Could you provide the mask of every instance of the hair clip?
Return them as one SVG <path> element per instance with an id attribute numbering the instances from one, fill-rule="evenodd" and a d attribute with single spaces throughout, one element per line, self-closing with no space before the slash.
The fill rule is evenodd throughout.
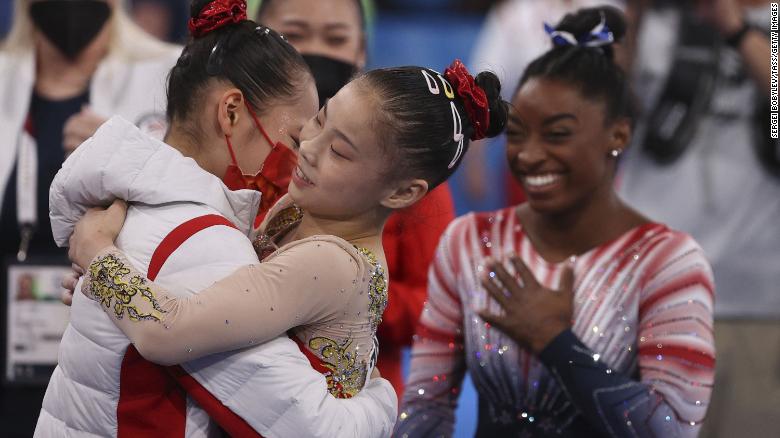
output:
<path id="1" fill-rule="evenodd" d="M 454 101 L 451 101 L 450 103 L 453 121 L 453 140 L 458 144 L 455 155 L 452 160 L 448 165 L 448 169 L 452 169 L 458 161 L 462 154 L 464 149 L 464 136 L 462 132 L 462 121 Z"/>
<path id="2" fill-rule="evenodd" d="M 222 39 L 218 39 L 211 51 L 208 58 L 206 65 L 206 71 L 208 75 L 213 76 L 220 74 L 222 70 L 223 60 L 222 51 Z"/>
<path id="3" fill-rule="evenodd" d="M 438 84 L 434 77 L 430 73 L 425 70 L 420 70 L 427 84 L 429 90 L 431 94 L 436 95 L 440 94 L 440 89 Z"/>

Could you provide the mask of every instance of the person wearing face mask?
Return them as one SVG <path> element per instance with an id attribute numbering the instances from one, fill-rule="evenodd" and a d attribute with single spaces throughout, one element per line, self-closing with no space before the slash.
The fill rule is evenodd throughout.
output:
<path id="1" fill-rule="evenodd" d="M 109 116 L 118 114 L 151 130 L 164 122 L 165 74 L 175 63 L 181 48 L 160 42 L 145 34 L 130 21 L 118 0 L 18 0 L 14 2 L 13 27 L 0 48 L 0 106 L 0 128 L 3 134 L 0 144 L 0 257 L 0 284 L 6 285 L 6 266 L 23 266 L 22 262 L 51 265 L 59 259 L 67 263 L 64 252 L 54 245 L 48 219 L 48 187 L 65 158 Z M 3 385 L 0 407 L 0 423 L 11 425 L 11 435 L 18 432 L 27 437 L 34 426 L 43 392 L 36 388 L 18 389 Z M 42 370 L 41 379 L 49 378 Z M 5 301 L 5 285 L 1 299 Z"/>
<path id="2" fill-rule="evenodd" d="M 118 245 L 156 281 L 191 295 L 245 265 L 257 264 L 258 258 L 248 237 L 260 210 L 275 197 L 274 188 L 288 183 L 295 160 L 289 149 L 298 145 L 302 125 L 318 112 L 315 84 L 301 56 L 275 32 L 247 19 L 243 0 L 193 1 L 189 26 L 192 38 L 168 76 L 167 114 L 170 127 L 163 142 L 150 137 L 124 118 L 113 117 L 67 159 L 51 186 L 51 218 L 55 242 L 66 247 L 73 224 L 91 206 L 104 205 L 118 196 L 136 202 L 130 209 Z M 59 363 L 49 384 L 34 435 L 42 437 L 76 435 L 194 437 L 214 435 L 217 424 L 232 436 L 321 436 L 376 437 L 389 435 L 397 411 L 396 396 L 389 382 L 379 378 L 369 379 L 366 388 L 350 400 L 338 400 L 329 393 L 325 378 L 313 368 L 293 340 L 281 335 L 260 346 L 185 362 L 180 367 L 166 368 L 149 363 L 101 310 L 102 305 L 79 294 L 72 298 L 70 322 L 60 346 Z"/>
<path id="3" fill-rule="evenodd" d="M 401 349 L 411 345 L 414 328 L 420 315 L 425 297 L 427 282 L 427 269 L 433 258 L 437 241 L 449 222 L 454 218 L 454 208 L 448 184 L 443 183 L 414 206 L 391 215 L 384 230 L 384 245 L 390 276 L 390 300 L 383 322 L 379 329 L 380 352 L 379 361 L 384 376 L 390 380 L 399 395 L 403 393 L 404 378 L 401 369 Z M 298 49 L 311 69 L 316 80 L 321 105 L 341 88 L 358 72 L 364 69 L 366 62 L 366 31 L 369 2 L 361 0 L 265 0 L 259 5 L 258 20 L 279 31 Z"/>

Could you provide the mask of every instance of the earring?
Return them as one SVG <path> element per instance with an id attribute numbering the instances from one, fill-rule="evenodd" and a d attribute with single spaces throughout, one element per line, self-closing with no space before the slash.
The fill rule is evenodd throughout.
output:
<path id="1" fill-rule="evenodd" d="M 617 149 L 613 149 L 610 151 L 610 155 L 614 158 L 616 158 L 620 156 L 623 150 L 615 148 Z"/>

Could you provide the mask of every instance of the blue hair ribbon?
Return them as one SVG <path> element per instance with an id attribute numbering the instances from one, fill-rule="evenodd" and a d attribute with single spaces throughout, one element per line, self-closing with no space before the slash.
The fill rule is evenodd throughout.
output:
<path id="1" fill-rule="evenodd" d="M 597 25 L 586 34 L 576 37 L 572 33 L 565 31 L 557 30 L 547 23 L 543 23 L 545 31 L 549 36 L 555 46 L 568 46 L 591 47 L 596 48 L 612 44 L 615 40 L 612 32 L 606 24 L 605 16 L 601 12 L 601 20 Z"/>

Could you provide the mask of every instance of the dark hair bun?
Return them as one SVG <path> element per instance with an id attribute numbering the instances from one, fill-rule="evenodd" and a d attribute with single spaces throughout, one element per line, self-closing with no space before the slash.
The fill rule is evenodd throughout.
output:
<path id="1" fill-rule="evenodd" d="M 584 8 L 564 16 L 555 28 L 556 30 L 568 32 L 578 38 L 591 32 L 601 21 L 603 16 L 607 27 L 612 32 L 615 42 L 620 42 L 625 36 L 627 28 L 626 20 L 622 12 L 617 8 L 610 6 L 599 6 L 601 7 Z M 614 55 L 611 44 L 601 47 L 605 54 L 610 59 L 614 59 Z"/>
<path id="2" fill-rule="evenodd" d="M 508 115 L 508 104 L 501 97 L 501 84 L 499 79 L 493 72 L 485 71 L 478 74 L 475 78 L 475 82 L 485 93 L 487 98 L 490 115 L 489 127 L 486 133 L 486 137 L 494 137 L 500 134 L 504 129 L 507 123 Z"/>

